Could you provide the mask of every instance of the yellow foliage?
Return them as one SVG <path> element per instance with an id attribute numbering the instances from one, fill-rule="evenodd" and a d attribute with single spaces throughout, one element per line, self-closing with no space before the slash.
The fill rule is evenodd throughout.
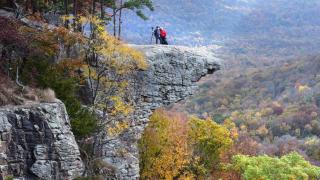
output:
<path id="1" fill-rule="evenodd" d="M 233 122 L 231 118 L 229 118 L 225 120 L 223 124 L 230 132 L 230 134 L 232 138 L 233 139 L 237 139 L 239 135 L 238 130 L 235 123 Z"/>
<path id="2" fill-rule="evenodd" d="M 88 23 L 92 24 L 95 28 L 95 36 L 97 37 L 89 42 L 94 49 L 97 54 L 103 57 L 102 63 L 104 63 L 116 69 L 119 74 L 123 74 L 136 69 L 147 69 L 148 65 L 146 62 L 144 55 L 140 52 L 124 44 L 114 37 L 109 35 L 105 28 L 104 23 L 98 18 L 94 16 L 90 16 L 88 17 L 80 17 L 80 21 L 85 24 Z"/>
<path id="3" fill-rule="evenodd" d="M 219 165 L 220 157 L 223 152 L 227 149 L 230 148 L 233 143 L 232 136 L 230 132 L 226 126 L 220 125 L 210 119 L 202 120 L 196 117 L 191 117 L 188 121 L 188 139 L 189 144 L 192 148 L 193 152 L 192 151 L 193 156 L 199 157 L 199 161 L 196 165 L 195 163 L 193 168 L 201 170 L 199 173 L 199 171 L 195 174 L 200 174 L 205 175 L 211 171 Z M 229 127 L 233 128 L 232 122 Z"/>
<path id="4" fill-rule="evenodd" d="M 152 117 L 151 117 L 149 125 L 144 134 L 140 142 L 141 158 L 145 160 L 143 160 L 141 166 L 142 171 L 141 176 L 142 179 L 152 179 L 154 178 L 171 180 L 175 177 L 179 177 L 180 173 L 184 172 L 186 168 L 190 162 L 190 152 L 188 148 L 187 135 L 185 125 L 181 119 L 177 118 L 169 119 L 166 114 L 162 111 L 156 111 Z M 191 178 L 192 175 L 184 173 L 185 177 Z"/>
<path id="5" fill-rule="evenodd" d="M 271 115 L 273 113 L 273 109 L 269 107 L 262 109 L 261 112 L 261 116 L 263 117 Z"/>
<path id="6" fill-rule="evenodd" d="M 117 96 L 113 96 L 112 98 L 111 96 L 111 100 L 114 102 L 114 107 L 111 114 L 114 115 L 121 113 L 122 114 L 125 116 L 129 115 L 129 113 L 133 112 L 133 110 L 132 106 L 125 103 L 124 102 L 121 98 L 122 97 Z"/>
<path id="7" fill-rule="evenodd" d="M 205 179 L 206 175 L 215 167 L 219 164 L 219 159 L 222 153 L 232 145 L 232 136 L 228 128 L 235 129 L 235 125 L 231 122 L 225 126 L 220 125 L 209 119 L 203 120 L 193 117 L 189 118 L 188 120 L 175 115 L 169 115 L 163 111 L 156 111 L 152 116 L 150 120 L 149 125 L 146 129 L 139 143 L 141 162 L 140 161 L 141 173 L 141 179 Z"/>
<path id="8" fill-rule="evenodd" d="M 295 87 L 297 87 L 299 93 L 303 93 L 308 90 L 310 90 L 310 87 L 306 86 L 308 85 L 303 85 L 299 84 Z"/>
<path id="9" fill-rule="evenodd" d="M 231 118 L 233 119 L 237 119 L 237 118 L 240 114 L 241 113 L 237 111 L 233 111 L 231 114 Z"/>
<path id="10" fill-rule="evenodd" d="M 262 113 L 258 112 L 256 112 L 255 115 L 256 118 L 261 119 L 262 115 Z"/>
<path id="11" fill-rule="evenodd" d="M 318 113 L 316 112 L 312 112 L 311 115 L 312 119 L 316 119 L 318 117 Z"/>
<path id="12" fill-rule="evenodd" d="M 240 130 L 246 132 L 247 130 L 247 126 L 243 124 L 240 125 Z"/>
<path id="13" fill-rule="evenodd" d="M 231 134 L 228 128 L 232 129 L 236 127 L 233 122 L 226 122 L 226 126 L 220 125 L 209 119 L 204 120 L 193 117 L 186 119 L 181 118 L 181 116 L 173 115 L 170 116 L 163 111 L 156 111 L 152 116 L 150 120 L 149 125 L 146 129 L 139 143 L 141 161 L 140 163 L 142 179 L 166 179 L 170 180 L 177 179 L 200 179 L 198 180 L 204 179 L 213 169 L 219 165 L 219 160 L 223 152 L 231 146 L 233 142 L 231 138 Z"/>
<path id="14" fill-rule="evenodd" d="M 107 33 L 104 22 L 99 18 L 95 16 L 88 16 L 84 17 L 82 16 L 77 19 L 78 23 L 85 25 L 85 24 L 89 24 L 92 31 L 87 37 L 84 47 L 85 55 L 85 63 L 82 67 L 84 76 L 94 82 L 91 88 L 97 92 L 92 94 L 96 96 L 93 102 L 95 107 L 108 113 L 116 119 L 121 118 L 125 118 L 133 111 L 131 95 L 131 90 L 129 85 L 130 76 L 138 70 L 144 70 L 148 68 L 148 65 L 143 54 L 140 52 L 124 44 L 114 37 Z M 66 19 L 74 17 L 63 17 Z M 114 104 L 110 108 L 109 104 Z"/>
<path id="15" fill-rule="evenodd" d="M 93 79 L 93 80 L 97 80 L 98 76 L 97 75 L 96 70 L 87 65 L 82 65 L 83 74 L 85 77 L 89 77 Z"/>
<path id="16" fill-rule="evenodd" d="M 69 21 L 74 19 L 74 16 L 72 15 L 64 15 L 60 16 L 61 20 L 64 22 Z"/>
<path id="17" fill-rule="evenodd" d="M 119 135 L 120 134 L 129 127 L 129 123 L 124 121 L 120 122 L 115 122 L 112 126 L 107 128 L 108 135 L 111 137 L 114 137 Z"/>
<path id="18" fill-rule="evenodd" d="M 261 126 L 257 129 L 257 132 L 259 135 L 266 136 L 268 133 L 269 132 L 268 129 L 267 129 L 265 124 Z"/>

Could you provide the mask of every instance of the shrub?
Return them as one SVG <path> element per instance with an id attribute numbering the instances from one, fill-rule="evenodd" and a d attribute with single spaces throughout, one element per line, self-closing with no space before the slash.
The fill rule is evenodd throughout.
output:
<path id="1" fill-rule="evenodd" d="M 52 89 L 48 88 L 43 90 L 38 90 L 38 95 L 40 99 L 41 102 L 56 102 L 56 98 L 55 93 Z"/>
<path id="2" fill-rule="evenodd" d="M 12 176 L 7 176 L 6 175 L 5 180 L 14 180 L 14 177 Z"/>
<path id="3" fill-rule="evenodd" d="M 22 71 L 22 79 L 24 83 L 28 83 L 41 88 L 46 89 L 40 93 L 43 101 L 48 102 L 52 102 L 54 95 L 54 91 L 57 98 L 61 100 L 66 106 L 67 112 L 70 117 L 71 121 L 72 130 L 76 137 L 77 138 L 83 138 L 90 135 L 96 131 L 97 127 L 97 121 L 96 117 L 93 112 L 82 106 L 77 96 L 78 90 L 77 78 L 69 75 L 70 69 L 66 70 L 57 65 L 53 64 L 46 60 L 39 59 L 35 57 L 34 58 L 26 62 Z"/>
<path id="4" fill-rule="evenodd" d="M 244 180 L 258 179 L 267 179 L 265 180 L 272 179 L 320 179 L 320 167 L 314 166 L 305 160 L 302 156 L 295 152 L 286 155 L 280 158 L 274 157 L 275 158 L 264 155 L 262 156 L 253 157 L 242 155 L 238 155 L 234 156 L 233 161 L 233 168 L 240 172 L 241 172 L 242 176 Z"/>

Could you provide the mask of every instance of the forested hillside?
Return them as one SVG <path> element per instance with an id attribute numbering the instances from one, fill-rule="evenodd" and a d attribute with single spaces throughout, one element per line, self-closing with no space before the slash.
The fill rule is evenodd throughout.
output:
<path id="1" fill-rule="evenodd" d="M 232 68 L 223 72 L 217 73 L 215 77 L 210 78 L 201 85 L 199 93 L 185 102 L 175 106 L 173 110 L 180 111 L 184 111 L 190 114 L 195 114 L 203 118 L 209 118 L 218 123 L 234 122 L 238 129 L 239 137 L 237 141 L 239 143 L 254 155 L 260 155 L 265 154 L 273 156 L 281 156 L 293 151 L 299 152 L 311 162 L 315 164 L 319 165 L 319 151 L 320 146 L 319 131 L 320 124 L 319 117 L 319 105 L 320 81 L 318 73 L 320 69 L 320 58 L 317 56 L 309 56 L 289 61 L 280 66 L 274 66 L 259 68 L 243 68 L 245 67 Z"/>

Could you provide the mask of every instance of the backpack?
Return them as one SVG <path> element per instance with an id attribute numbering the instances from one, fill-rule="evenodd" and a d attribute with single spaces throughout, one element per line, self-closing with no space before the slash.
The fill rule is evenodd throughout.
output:
<path id="1" fill-rule="evenodd" d="M 160 36 L 165 38 L 167 36 L 167 32 L 163 29 L 160 29 Z"/>

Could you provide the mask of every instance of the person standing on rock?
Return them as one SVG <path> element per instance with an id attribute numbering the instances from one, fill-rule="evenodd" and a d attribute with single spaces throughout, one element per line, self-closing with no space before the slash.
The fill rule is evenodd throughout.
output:
<path id="1" fill-rule="evenodd" d="M 161 45 L 162 43 L 160 35 L 160 27 L 158 26 L 157 25 L 153 33 L 155 37 L 156 40 L 156 44 L 160 43 Z"/>
<path id="2" fill-rule="evenodd" d="M 160 34 L 161 44 L 168 45 L 167 38 L 166 39 L 167 33 L 164 29 L 164 28 L 161 27 L 160 30 Z"/>

